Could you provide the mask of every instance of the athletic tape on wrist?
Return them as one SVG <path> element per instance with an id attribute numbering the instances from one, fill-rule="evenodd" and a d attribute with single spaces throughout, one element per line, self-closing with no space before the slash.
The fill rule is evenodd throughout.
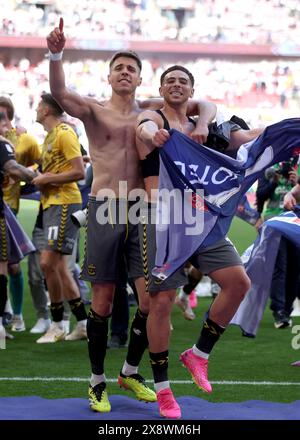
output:
<path id="1" fill-rule="evenodd" d="M 53 53 L 49 51 L 49 59 L 52 61 L 57 61 L 61 60 L 63 55 L 63 51 L 57 53 Z"/>

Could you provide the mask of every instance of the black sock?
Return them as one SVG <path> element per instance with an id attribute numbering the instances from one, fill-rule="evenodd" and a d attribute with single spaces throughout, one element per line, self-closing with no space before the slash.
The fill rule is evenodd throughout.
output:
<path id="1" fill-rule="evenodd" d="M 104 361 L 106 354 L 107 343 L 108 335 L 108 320 L 110 316 L 103 317 L 99 315 L 91 309 L 88 315 L 87 322 L 87 329 L 88 349 L 92 372 L 93 374 L 100 375 L 104 373 Z"/>
<path id="2" fill-rule="evenodd" d="M 215 344 L 223 333 L 226 330 L 214 322 L 209 318 L 208 318 L 204 321 L 201 333 L 196 345 L 197 348 L 205 353 L 210 354 Z"/>
<path id="3" fill-rule="evenodd" d="M 199 282 L 199 281 L 200 280 L 196 279 L 189 274 L 188 275 L 188 283 L 183 286 L 183 291 L 188 295 L 193 291 Z"/>
<path id="4" fill-rule="evenodd" d="M 131 325 L 127 356 L 126 359 L 127 363 L 132 366 L 138 366 L 141 360 L 144 353 L 148 346 L 148 341 L 146 327 L 147 317 L 148 315 L 143 313 L 138 309 L 137 309 Z"/>
<path id="5" fill-rule="evenodd" d="M 163 381 L 168 381 L 168 358 L 169 352 L 168 350 L 160 353 L 153 353 L 149 352 L 151 366 L 153 371 L 154 383 L 165 382 Z"/>
<path id="6" fill-rule="evenodd" d="M 7 300 L 7 279 L 6 275 L 1 274 L 0 277 L 0 317 L 2 317 L 4 313 L 5 307 Z"/>
<path id="7" fill-rule="evenodd" d="M 75 317 L 76 317 L 77 321 L 81 321 L 87 319 L 87 314 L 85 309 L 84 304 L 81 298 L 80 297 L 75 299 L 68 301 L 71 311 Z"/>
<path id="8" fill-rule="evenodd" d="M 64 310 L 63 302 L 56 302 L 58 303 L 51 302 L 50 307 L 51 314 L 53 322 L 59 322 L 63 320 L 63 316 Z"/>

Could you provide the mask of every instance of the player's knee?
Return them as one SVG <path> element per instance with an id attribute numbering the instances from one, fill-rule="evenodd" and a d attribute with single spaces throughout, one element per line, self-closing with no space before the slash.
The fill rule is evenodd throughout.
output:
<path id="1" fill-rule="evenodd" d="M 239 295 L 241 300 L 243 300 L 249 290 L 251 286 L 251 282 L 247 274 L 246 273 L 238 279 L 235 284 L 235 293 Z"/>
<path id="2" fill-rule="evenodd" d="M 157 296 L 155 301 L 153 302 L 152 300 L 151 308 L 151 312 L 153 312 L 156 316 L 156 317 L 160 319 L 164 319 L 170 316 L 171 311 L 173 303 L 173 301 L 166 295 L 161 294 Z"/>
<path id="3" fill-rule="evenodd" d="M 43 272 L 45 275 L 46 276 L 49 274 L 56 272 L 57 268 L 55 264 L 53 264 L 53 260 L 52 262 L 49 258 L 41 258 L 40 263 L 41 268 Z"/>
<path id="4" fill-rule="evenodd" d="M 95 311 L 97 315 L 104 317 L 108 317 L 111 315 L 113 306 L 113 302 L 108 299 L 104 299 L 100 300 L 99 299 L 97 300 L 93 300 L 92 303 L 91 308 Z"/>

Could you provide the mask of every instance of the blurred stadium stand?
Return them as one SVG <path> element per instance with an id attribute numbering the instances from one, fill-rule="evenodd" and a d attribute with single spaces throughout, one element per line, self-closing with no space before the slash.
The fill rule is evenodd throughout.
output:
<path id="1" fill-rule="evenodd" d="M 107 61 L 114 51 L 131 49 L 137 51 L 143 59 L 143 84 L 138 90 L 138 97 L 157 96 L 160 75 L 163 69 L 172 63 L 183 63 L 194 73 L 196 80 L 196 96 L 210 99 L 231 111 L 242 111 L 244 118 L 254 125 L 264 124 L 290 116 L 297 116 L 299 111 L 300 67 L 300 2 L 296 0 L 248 0 L 244 2 L 236 0 L 85 0 L 44 0 L 38 1 L 0 0 L 0 93 L 10 95 L 17 104 L 17 116 L 24 126 L 35 124 L 35 107 L 41 92 L 48 89 L 48 63 L 45 59 L 46 49 L 45 37 L 58 22 L 60 15 L 64 17 L 66 35 L 68 39 L 64 57 L 64 63 L 69 86 L 83 94 L 104 98 L 110 94 L 107 85 Z"/>

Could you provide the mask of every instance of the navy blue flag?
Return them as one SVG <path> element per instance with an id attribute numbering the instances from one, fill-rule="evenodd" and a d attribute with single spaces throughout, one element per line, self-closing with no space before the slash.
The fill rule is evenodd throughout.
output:
<path id="1" fill-rule="evenodd" d="M 250 336 L 255 336 L 264 312 L 266 304 L 270 294 L 270 290 L 275 263 L 281 236 L 285 237 L 300 248 L 300 206 L 297 206 L 293 212 L 289 211 L 266 221 L 259 230 L 259 234 L 254 243 L 245 252 L 242 257 L 246 271 L 251 281 L 251 288 L 240 305 L 235 315 L 231 321 L 231 324 L 235 324 L 240 326 L 242 330 Z"/>
<path id="2" fill-rule="evenodd" d="M 36 250 L 33 244 L 12 212 L 6 203 L 4 203 L 4 212 L 7 229 L 8 234 L 9 246 L 9 250 L 8 263 L 13 264 L 17 263 L 23 259 L 27 255 L 32 252 Z"/>
<path id="3" fill-rule="evenodd" d="M 157 212 L 157 233 L 156 240 L 157 244 L 156 267 L 152 270 L 153 275 L 161 279 L 165 279 L 186 262 L 189 257 L 198 249 L 207 247 L 215 243 L 226 235 L 241 198 L 267 167 L 290 158 L 300 153 L 300 118 L 293 118 L 281 121 L 266 128 L 262 134 L 255 140 L 241 146 L 238 151 L 235 159 L 221 153 L 198 144 L 188 137 L 174 129 L 170 131 L 171 137 L 160 151 L 159 198 Z M 171 203 L 168 193 L 174 188 L 178 190 Z"/>

